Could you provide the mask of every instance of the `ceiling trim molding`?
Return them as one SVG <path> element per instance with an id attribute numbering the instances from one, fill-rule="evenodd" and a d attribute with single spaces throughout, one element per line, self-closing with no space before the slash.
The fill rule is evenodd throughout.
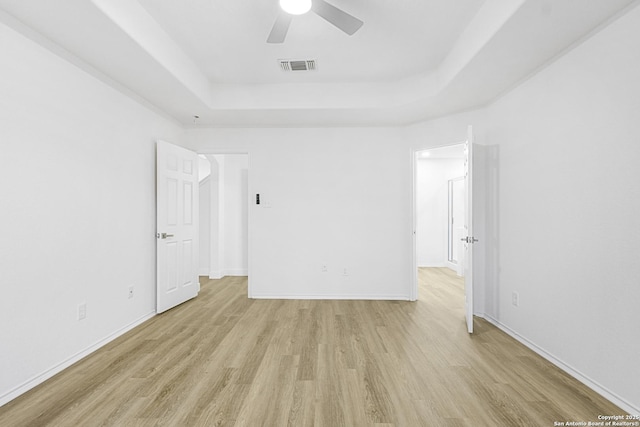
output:
<path id="1" fill-rule="evenodd" d="M 317 83 L 241 84 L 223 84 L 209 81 L 206 75 L 137 0 L 66 0 L 64 10 L 44 0 L 0 2 L 7 16 L 42 35 L 36 42 L 68 60 L 75 56 L 77 65 L 120 90 L 125 89 L 174 118 L 187 127 L 191 126 L 194 114 L 199 116 L 198 126 L 266 127 L 271 126 L 396 126 L 479 108 L 493 101 L 566 51 L 572 45 L 639 0 L 621 0 L 593 1 L 576 11 L 576 0 L 486 0 L 439 66 L 434 70 L 402 79 L 366 82 Z"/>

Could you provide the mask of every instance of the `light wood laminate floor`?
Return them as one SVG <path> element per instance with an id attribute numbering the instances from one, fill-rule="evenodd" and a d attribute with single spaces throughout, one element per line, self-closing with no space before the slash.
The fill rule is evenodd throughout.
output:
<path id="1" fill-rule="evenodd" d="M 555 421 L 597 421 L 598 415 L 621 414 L 621 410 L 480 318 L 475 321 L 476 334 L 468 336 L 464 320 L 462 282 L 448 269 L 420 269 L 419 302 L 395 301 L 248 300 L 246 278 L 204 279 L 200 296 L 141 325 L 31 391 L 0 408 L 0 426 L 312 426 L 553 426 Z"/>

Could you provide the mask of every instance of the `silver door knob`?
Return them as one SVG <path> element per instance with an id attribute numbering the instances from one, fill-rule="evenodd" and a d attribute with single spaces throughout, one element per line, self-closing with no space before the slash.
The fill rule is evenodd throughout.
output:
<path id="1" fill-rule="evenodd" d="M 170 237 L 174 237 L 174 235 L 173 234 L 161 233 L 157 233 L 157 238 L 161 239 L 165 239 Z"/>

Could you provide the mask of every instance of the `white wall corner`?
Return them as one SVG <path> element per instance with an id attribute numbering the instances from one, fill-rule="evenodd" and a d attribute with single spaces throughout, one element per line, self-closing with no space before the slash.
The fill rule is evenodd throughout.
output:
<path id="1" fill-rule="evenodd" d="M 129 331 L 142 324 L 156 315 L 155 311 L 143 316 L 135 321 L 116 331 L 101 340 L 98 341 L 58 364 L 33 377 L 6 393 L 0 396 L 0 407 L 6 404 L 14 399 L 46 381 L 87 356 Z"/>
<path id="2" fill-rule="evenodd" d="M 539 355 L 591 389 L 616 405 L 625 411 L 630 414 L 640 414 L 640 407 L 635 406 L 616 394 L 581 372 L 545 350 L 500 322 L 496 319 L 488 315 L 484 315 L 483 318 L 511 337 Z"/>

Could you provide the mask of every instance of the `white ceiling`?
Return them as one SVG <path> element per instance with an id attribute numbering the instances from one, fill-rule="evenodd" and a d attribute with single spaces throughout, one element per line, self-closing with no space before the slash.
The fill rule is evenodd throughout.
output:
<path id="1" fill-rule="evenodd" d="M 193 115 L 199 115 L 198 126 L 369 126 L 406 124 L 486 105 L 627 8 L 638 5 L 639 0 L 327 0 L 365 22 L 362 28 L 350 37 L 313 13 L 294 17 L 284 44 L 266 44 L 266 39 L 279 11 L 278 0 L 231 1 L 209 0 L 68 0 L 59 3 L 48 0 L 0 0 L 0 20 L 121 90 L 143 100 L 188 126 L 194 126 Z M 316 59 L 317 71 L 285 73 L 279 69 L 278 59 Z"/>
<path id="2" fill-rule="evenodd" d="M 294 18 L 284 44 L 269 44 L 265 42 L 279 11 L 278 0 L 224 2 L 208 0 L 139 0 L 140 3 L 193 60 L 211 82 L 237 84 L 308 82 L 315 83 L 340 82 L 376 82 L 393 80 L 429 72 L 438 66 L 451 49 L 459 35 L 477 12 L 484 0 L 463 0 L 399 1 L 391 3 L 387 0 L 333 0 L 332 4 L 363 20 L 365 24 L 360 30 L 350 37 L 312 12 Z M 276 59 L 310 58 L 318 61 L 318 72 L 301 75 L 285 74 L 280 69 Z"/>

